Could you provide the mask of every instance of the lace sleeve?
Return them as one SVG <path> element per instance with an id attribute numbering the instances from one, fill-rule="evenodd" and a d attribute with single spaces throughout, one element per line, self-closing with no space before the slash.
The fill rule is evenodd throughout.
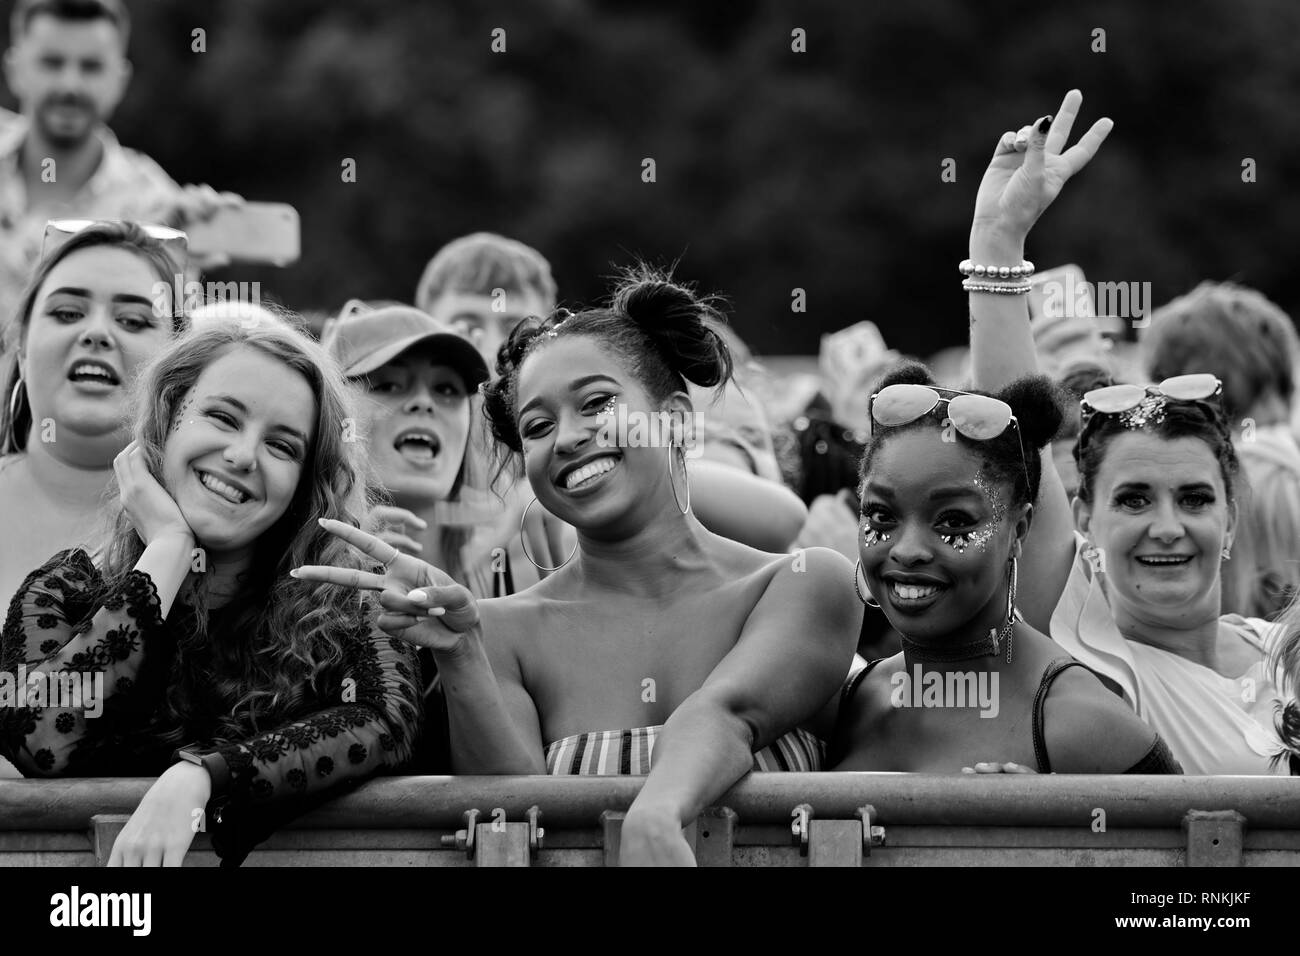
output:
<path id="1" fill-rule="evenodd" d="M 143 661 L 146 634 L 162 626 L 158 596 L 149 575 L 133 570 L 121 592 L 102 595 L 103 580 L 84 550 L 63 551 L 28 576 L 12 600 L 0 638 L 0 753 L 12 760 L 24 774 L 38 776 L 57 775 L 67 769 L 69 755 L 88 734 L 88 719 L 99 716 L 114 694 L 129 690 Z"/>
<path id="2" fill-rule="evenodd" d="M 221 760 L 206 762 L 213 777 L 213 798 L 208 815 L 219 828 L 225 819 L 262 807 L 273 807 L 275 820 L 283 821 L 335 794 L 340 788 L 407 763 L 413 752 L 420 733 L 423 706 L 420 691 L 420 666 L 413 647 L 370 627 L 348 639 L 342 676 L 335 691 L 341 703 L 249 740 L 209 751 Z"/>

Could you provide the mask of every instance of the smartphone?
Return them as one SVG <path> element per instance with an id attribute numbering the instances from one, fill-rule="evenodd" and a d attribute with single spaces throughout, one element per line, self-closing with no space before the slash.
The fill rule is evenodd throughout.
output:
<path id="1" fill-rule="evenodd" d="M 300 219 L 295 207 L 281 203 L 247 202 L 241 206 L 221 208 L 209 220 L 191 223 L 187 228 L 189 252 L 196 256 L 224 254 L 234 262 L 288 266 L 300 258 Z"/>

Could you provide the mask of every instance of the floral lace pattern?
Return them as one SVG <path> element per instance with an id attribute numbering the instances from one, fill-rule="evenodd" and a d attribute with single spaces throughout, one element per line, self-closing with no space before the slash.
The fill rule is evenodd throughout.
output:
<path id="1" fill-rule="evenodd" d="M 132 571 L 124 589 L 96 601 L 104 581 L 83 550 L 62 551 L 27 578 L 11 603 L 0 638 L 0 662 L 5 670 L 92 672 L 105 674 L 103 714 L 94 720 L 81 707 L 0 707 L 0 751 L 28 776 L 161 774 L 172 762 L 173 747 L 158 743 L 157 701 L 148 700 L 139 673 L 147 655 L 165 658 L 149 664 L 164 675 L 174 666 L 180 620 L 162 620 L 157 592 L 149 575 Z M 343 639 L 343 661 L 336 674 L 294 722 L 232 744 L 191 748 L 220 756 L 229 770 L 228 781 L 214 771 L 213 803 L 222 809 L 211 820 L 274 803 L 278 820 L 337 789 L 406 762 L 415 748 L 423 715 L 419 687 L 420 667 L 413 647 L 390 639 L 368 622 Z"/>

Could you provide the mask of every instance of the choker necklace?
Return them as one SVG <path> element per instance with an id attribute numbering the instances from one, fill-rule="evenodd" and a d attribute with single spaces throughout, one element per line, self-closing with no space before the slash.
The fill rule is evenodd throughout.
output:
<path id="1" fill-rule="evenodd" d="M 997 656 L 1005 643 L 1006 650 L 1006 663 L 1011 664 L 1014 620 L 1008 620 L 1000 630 L 991 628 L 985 638 L 957 645 L 935 645 L 918 643 L 900 634 L 902 649 L 912 659 L 923 662 L 946 663 L 984 656 Z"/>

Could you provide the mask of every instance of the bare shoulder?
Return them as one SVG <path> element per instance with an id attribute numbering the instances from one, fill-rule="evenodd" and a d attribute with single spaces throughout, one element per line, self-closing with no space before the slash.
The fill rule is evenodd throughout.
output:
<path id="1" fill-rule="evenodd" d="M 477 603 L 484 644 L 494 665 L 505 659 L 516 659 L 524 635 L 538 633 L 537 618 L 542 601 L 534 592 L 535 587 L 525 591 L 504 597 L 480 599 Z"/>
<path id="2" fill-rule="evenodd" d="M 1093 673 L 1081 667 L 1071 667 L 1060 673 L 1053 683 L 1044 702 L 1044 737 L 1053 771 L 1080 773 L 1123 773 L 1147 755 L 1156 738 L 1156 731 L 1145 723 L 1119 698 L 1109 691 Z"/>
<path id="3" fill-rule="evenodd" d="M 853 591 L 853 580 L 854 566 L 841 554 L 829 548 L 821 547 L 811 547 L 783 555 L 769 555 L 767 565 L 773 569 L 772 586 L 787 586 L 806 587 L 812 584 L 818 588 L 833 591 L 841 595 L 856 598 Z"/>

